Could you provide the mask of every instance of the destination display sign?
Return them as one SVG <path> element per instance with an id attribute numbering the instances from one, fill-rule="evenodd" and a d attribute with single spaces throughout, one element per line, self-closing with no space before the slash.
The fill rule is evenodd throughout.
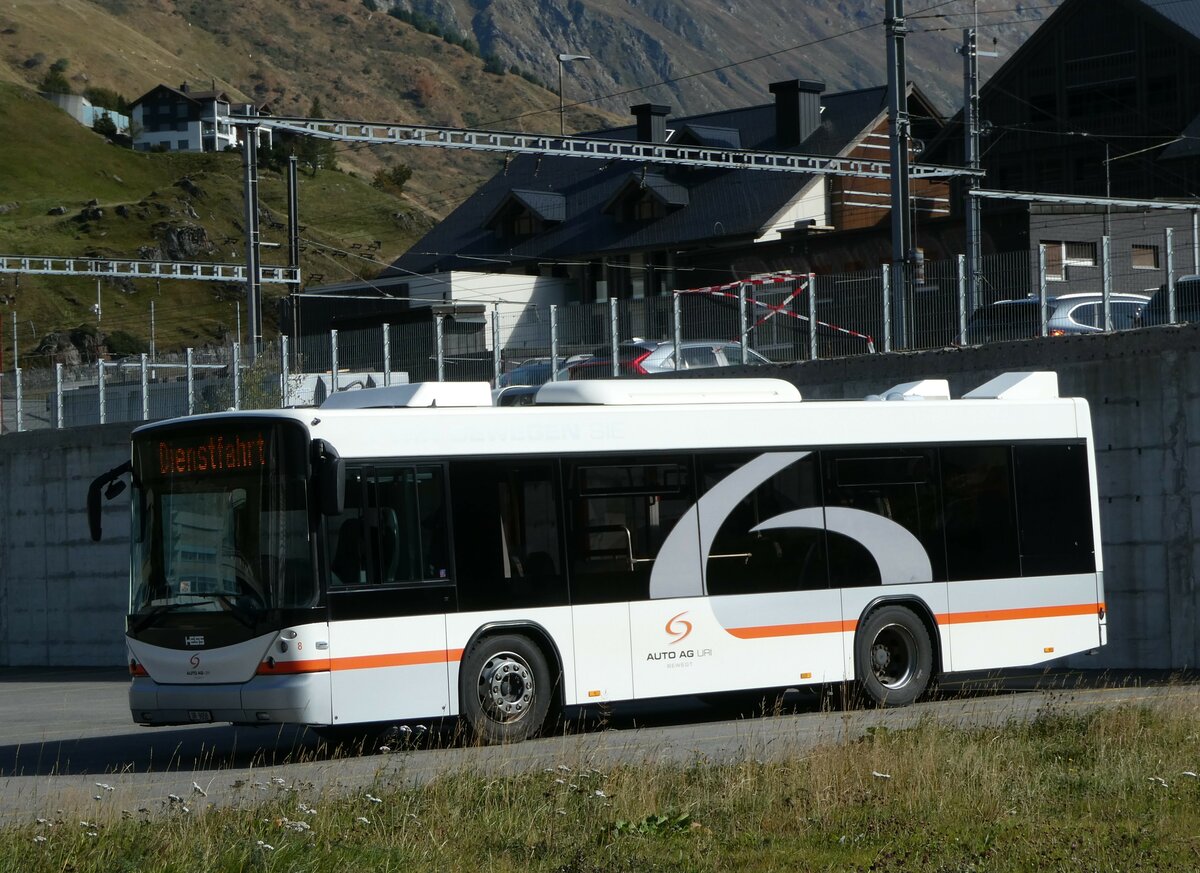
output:
<path id="1" fill-rule="evenodd" d="M 156 441 L 158 474 L 165 477 L 203 475 L 267 469 L 271 454 L 268 428 L 266 432 L 222 433 L 203 435 L 190 433 Z"/>

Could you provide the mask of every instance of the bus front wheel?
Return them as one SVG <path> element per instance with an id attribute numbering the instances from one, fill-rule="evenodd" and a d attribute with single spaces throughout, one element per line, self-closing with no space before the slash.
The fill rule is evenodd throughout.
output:
<path id="1" fill-rule="evenodd" d="M 546 720 L 551 704 L 552 684 L 546 660 L 539 647 L 528 638 L 520 635 L 500 635 L 482 639 L 471 648 L 462 662 L 460 673 L 461 710 L 476 738 L 489 744 L 521 741 L 536 735 Z"/>
<path id="2" fill-rule="evenodd" d="M 933 652 L 929 634 L 924 624 L 912 610 L 900 605 L 886 605 L 872 612 L 860 626 L 855 638 L 855 669 L 861 691 L 872 704 L 884 707 L 904 706 L 915 702 L 928 687 L 933 667 Z"/>

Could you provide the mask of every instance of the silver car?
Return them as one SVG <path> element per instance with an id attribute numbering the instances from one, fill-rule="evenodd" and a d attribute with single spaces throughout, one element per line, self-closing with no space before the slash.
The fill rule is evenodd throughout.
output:
<path id="1" fill-rule="evenodd" d="M 976 310 L 967 324 L 965 344 L 980 344 L 989 342 L 1037 337 L 1041 332 L 1041 315 L 1038 297 L 998 301 Z M 1104 332 L 1103 294 L 1097 292 L 1082 292 L 1047 298 L 1048 336 Z M 1129 293 L 1111 293 L 1109 298 L 1113 329 L 1122 330 L 1134 327 L 1150 299 L 1149 295 Z"/>
<path id="2" fill-rule="evenodd" d="M 688 340 L 681 343 L 679 363 L 675 358 L 675 347 L 673 341 L 635 339 L 618 345 L 618 371 L 621 376 L 672 372 L 678 369 L 686 370 L 747 364 L 758 365 L 772 363 L 753 349 L 743 350 L 741 343 L 724 340 Z M 612 378 L 613 369 L 612 349 L 600 348 L 587 360 L 568 369 L 571 380 Z"/>

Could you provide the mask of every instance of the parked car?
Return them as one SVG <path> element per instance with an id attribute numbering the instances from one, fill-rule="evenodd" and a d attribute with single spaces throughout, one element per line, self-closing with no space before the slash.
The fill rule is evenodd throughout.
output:
<path id="1" fill-rule="evenodd" d="M 681 343 L 680 354 L 682 363 L 676 366 L 674 341 L 636 339 L 619 344 L 618 350 L 618 366 L 620 375 L 642 375 L 686 370 L 747 364 L 758 365 L 771 363 L 768 359 L 752 349 L 743 351 L 740 343 L 721 340 L 688 340 Z M 572 380 L 612 378 L 612 348 L 599 348 L 588 360 L 570 367 L 568 371 Z"/>
<path id="2" fill-rule="evenodd" d="M 1175 281 L 1175 323 L 1200 321 L 1200 276 L 1191 274 Z M 1172 323 L 1170 318 L 1168 289 L 1165 283 L 1157 289 L 1142 312 L 1138 326 L 1145 326 Z"/>
<path id="3" fill-rule="evenodd" d="M 996 341 L 1039 337 L 1041 325 L 1040 301 L 1036 296 L 998 301 L 976 310 L 968 322 L 963 344 L 979 344 Z M 1096 291 L 1047 297 L 1048 313 L 1048 336 L 1104 332 L 1103 295 Z M 1114 330 L 1122 330 L 1137 326 L 1138 318 L 1151 299 L 1147 294 L 1110 293 L 1110 306 Z"/>
<path id="4" fill-rule="evenodd" d="M 540 385 L 549 380 L 552 373 L 550 358 L 537 358 L 528 360 L 509 372 L 501 374 L 496 387 Z"/>

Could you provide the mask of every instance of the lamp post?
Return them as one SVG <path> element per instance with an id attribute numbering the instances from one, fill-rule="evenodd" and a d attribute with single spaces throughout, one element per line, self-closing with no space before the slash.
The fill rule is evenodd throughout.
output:
<path id="1" fill-rule="evenodd" d="M 565 136 L 564 106 L 563 91 L 563 65 L 567 62 L 579 60 L 591 60 L 590 56 L 578 54 L 562 53 L 557 54 L 558 66 L 558 88 L 560 124 L 560 136 Z"/>

